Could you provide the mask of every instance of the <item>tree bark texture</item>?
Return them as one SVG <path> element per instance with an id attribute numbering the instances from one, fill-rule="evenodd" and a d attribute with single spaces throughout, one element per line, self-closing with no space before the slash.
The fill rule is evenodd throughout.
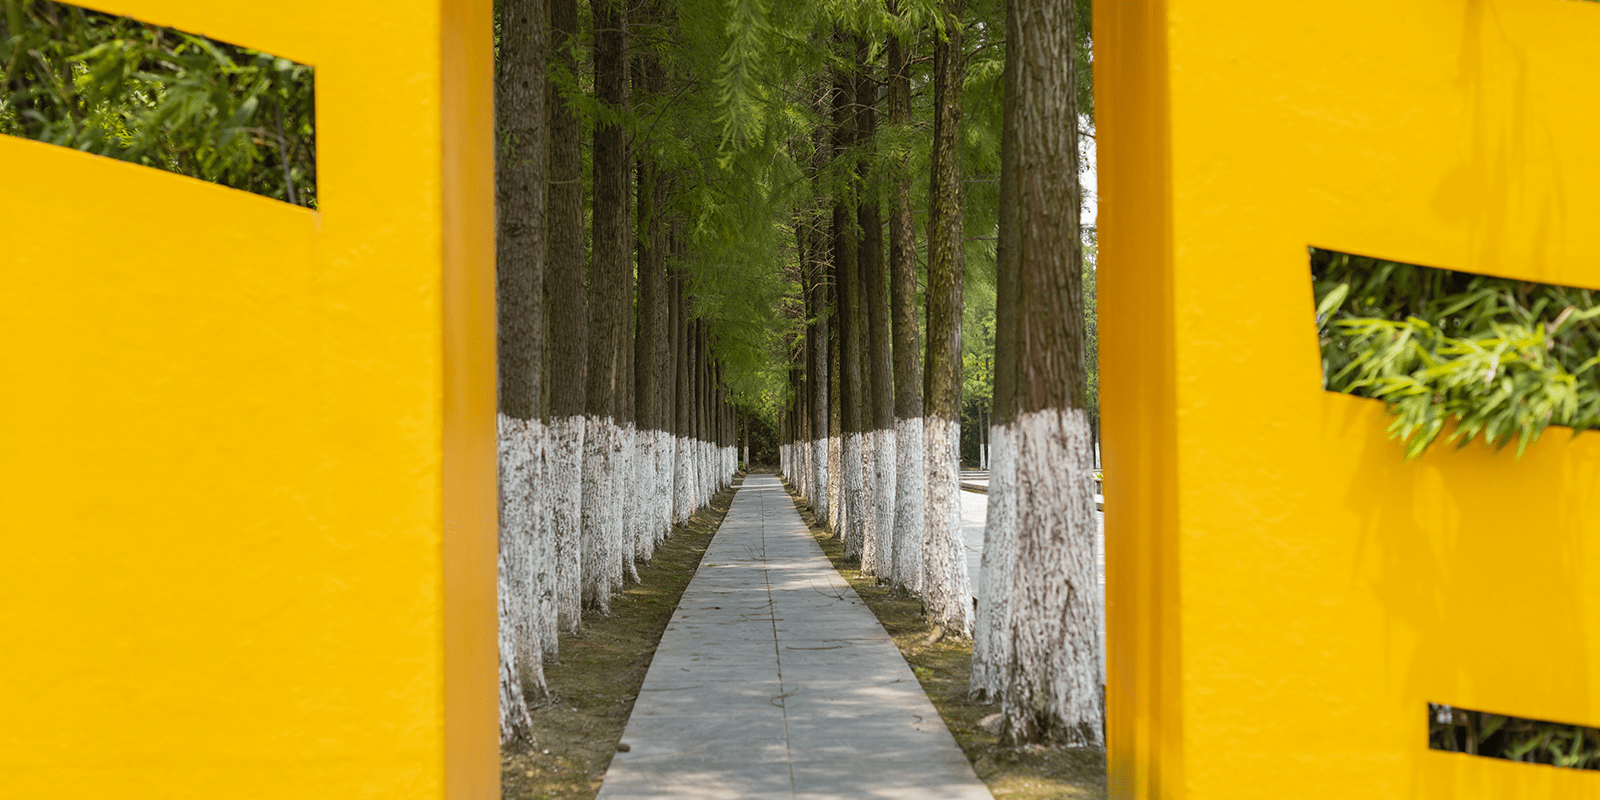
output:
<path id="1" fill-rule="evenodd" d="M 906 164 L 898 164 L 895 176 L 893 210 L 889 218 L 889 267 L 891 275 L 891 315 L 892 319 L 896 453 L 895 507 L 892 540 L 892 584 L 916 593 L 922 590 L 922 543 L 924 519 L 924 482 L 922 381 L 917 313 L 917 277 L 910 174 Z M 889 123 L 900 127 L 910 123 L 910 89 L 908 49 L 897 36 L 888 37 L 889 78 Z"/>
<path id="2" fill-rule="evenodd" d="M 929 262 L 927 300 L 927 342 L 924 379 L 926 459 L 926 494 L 924 543 L 924 600 L 934 622 L 962 635 L 970 633 L 972 604 L 960 530 L 959 481 L 959 423 L 962 370 L 962 292 L 964 272 L 961 199 L 960 136 L 962 75 L 961 0 L 944 1 L 945 36 L 936 40 L 934 51 L 934 131 L 930 173 Z"/>
<path id="3" fill-rule="evenodd" d="M 674 514 L 676 524 L 687 524 L 693 509 L 690 474 L 690 392 L 692 373 L 692 364 L 689 359 L 689 345 L 688 324 L 684 298 L 684 280 L 680 271 L 674 270 L 672 280 L 673 285 L 670 312 L 672 316 L 673 344 L 676 353 L 674 374 L 675 392 L 675 426 L 676 436 L 674 482 Z"/>
<path id="4" fill-rule="evenodd" d="M 834 268 L 840 280 L 839 311 L 843 326 L 840 358 L 843 437 L 841 458 L 845 553 L 846 559 L 860 559 L 864 537 L 863 479 L 861 445 L 863 384 L 861 344 L 863 340 L 856 226 L 855 189 L 856 169 L 848 151 L 855 143 L 854 87 L 849 73 L 840 68 L 834 75 L 833 116 L 833 148 L 836 165 L 831 233 Z M 839 41 L 847 47 L 850 40 L 840 35 Z"/>
<path id="5" fill-rule="evenodd" d="M 997 684 L 1003 718 L 1002 735 L 1012 742 L 1050 741 L 1073 746 L 1101 747 L 1104 743 L 1103 680 L 1099 633 L 1104 609 L 1096 566 L 1091 433 L 1086 409 L 1080 238 L 1077 213 L 1079 192 L 1076 127 L 1061 120 L 1077 120 L 1073 9 L 1035 0 L 1009 0 L 1007 7 L 1008 51 L 1002 144 L 1002 207 L 1014 209 L 1001 224 L 997 316 L 1013 318 L 1008 329 L 997 330 L 994 426 L 1000 484 L 992 484 L 986 543 L 996 542 L 996 594 L 1005 593 L 985 616 L 984 624 L 999 627 L 984 667 L 991 685 Z"/>
<path id="6" fill-rule="evenodd" d="M 585 449 L 583 512 L 584 554 L 584 602 L 608 613 L 611 590 L 622 582 L 622 524 L 616 492 L 616 473 L 621 467 L 621 428 L 618 417 L 623 407 L 618 395 L 627 390 L 623 329 L 632 294 L 627 195 L 629 166 L 626 155 L 624 130 L 616 124 L 598 124 L 594 132 L 594 181 L 589 363 L 586 392 L 590 430 Z M 594 4 L 595 20 L 594 66 L 597 101 L 619 111 L 625 106 L 628 71 L 624 12 L 620 0 L 600 0 Z"/>
<path id="7" fill-rule="evenodd" d="M 585 258 L 581 140 L 577 116 L 553 83 L 548 87 L 549 139 L 547 232 L 549 273 L 544 287 L 550 343 L 550 373 L 560 379 L 549 381 L 550 492 L 556 552 L 556 604 L 561 628 L 575 632 L 581 627 L 582 521 L 582 468 L 587 427 L 585 394 L 588 352 L 588 295 Z M 551 47 L 550 69 L 570 75 L 577 69 L 571 48 L 578 27 L 577 0 L 549 0 Z"/>
<path id="8" fill-rule="evenodd" d="M 870 421 L 864 420 L 864 427 L 869 427 L 871 446 L 866 450 L 871 468 L 870 517 L 863 553 L 863 570 L 888 581 L 891 577 L 896 478 L 896 442 L 888 288 L 883 246 L 883 229 L 880 193 L 876 185 L 869 185 L 862 193 L 859 215 L 862 239 L 859 258 L 867 330 L 866 367 L 870 375 L 866 406 L 870 411 Z M 858 76 L 857 93 L 861 138 L 868 143 L 869 152 L 875 151 L 877 86 L 867 56 L 867 43 L 863 38 L 858 45 Z"/>
<path id="9" fill-rule="evenodd" d="M 556 644 L 554 610 L 554 548 L 542 493 L 546 429 L 542 418 L 544 335 L 543 295 L 546 264 L 547 135 L 545 70 L 547 7 L 544 0 L 508 0 L 500 6 L 501 39 L 496 86 L 497 319 L 499 478 L 500 485 L 499 588 L 508 631 L 515 654 L 502 653 L 503 662 L 513 664 L 518 693 L 544 689 L 542 658 L 547 647 L 553 651 Z"/>

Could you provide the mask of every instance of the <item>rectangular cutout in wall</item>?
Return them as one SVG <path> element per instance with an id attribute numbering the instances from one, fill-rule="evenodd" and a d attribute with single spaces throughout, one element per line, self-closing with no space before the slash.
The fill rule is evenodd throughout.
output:
<path id="1" fill-rule="evenodd" d="M 317 208 L 313 67 L 263 52 L 191 34 L 49 0 L 5 0 L 0 18 L 0 134 L 31 139 L 181 174 L 302 206 Z"/>
<path id="2" fill-rule="evenodd" d="M 1586 770 L 1600 770 L 1600 728 L 1503 715 L 1440 704 L 1430 703 L 1428 707 L 1429 749 L 1523 762 Z"/>
<path id="3" fill-rule="evenodd" d="M 1309 250 L 1324 389 L 1385 400 L 1396 419 L 1390 433 L 1404 441 L 1408 456 L 1417 456 L 1451 425 L 1447 440 L 1462 446 L 1478 437 L 1499 448 L 1516 441 L 1518 454 L 1550 424 L 1580 429 L 1600 427 L 1600 296 L 1593 290 L 1513 280 L 1313 248 Z"/>

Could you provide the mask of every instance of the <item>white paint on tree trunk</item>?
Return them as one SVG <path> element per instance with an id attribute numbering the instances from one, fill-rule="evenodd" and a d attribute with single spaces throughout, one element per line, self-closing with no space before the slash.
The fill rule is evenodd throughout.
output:
<path id="1" fill-rule="evenodd" d="M 655 490 L 651 510 L 654 517 L 656 542 L 658 547 L 670 535 L 674 521 L 672 512 L 674 487 L 673 470 L 676 456 L 675 445 L 675 437 L 664 431 L 655 431 L 654 435 L 657 441 L 655 453 L 656 461 L 655 465 L 656 475 Z"/>
<path id="2" fill-rule="evenodd" d="M 842 443 L 840 435 L 829 436 L 827 443 L 827 469 L 825 479 L 828 506 L 827 513 L 827 529 L 835 536 L 841 535 L 842 510 Z"/>
<path id="3" fill-rule="evenodd" d="M 631 424 L 627 428 L 627 438 L 630 444 L 627 450 L 627 474 L 622 483 L 622 497 L 627 505 L 627 511 L 622 518 L 622 525 L 626 525 L 630 554 L 629 560 L 634 582 L 638 582 L 638 562 L 650 563 L 650 556 L 656 554 L 656 533 L 650 530 L 650 500 L 654 493 L 653 483 L 656 478 L 656 451 L 649 430 L 641 430 Z"/>
<path id="4" fill-rule="evenodd" d="M 596 607 L 609 614 L 610 574 L 614 559 L 610 545 L 607 521 L 611 491 L 611 471 L 608 467 L 612 457 L 612 441 L 615 435 L 615 427 L 608 418 L 588 417 L 582 468 L 582 598 L 585 606 Z"/>
<path id="5" fill-rule="evenodd" d="M 559 625 L 562 630 L 577 631 L 581 625 L 582 595 L 582 476 L 587 426 L 587 418 L 580 416 L 555 418 L 551 423 L 552 467 L 549 483 L 551 488 L 552 523 L 555 543 L 555 602 Z"/>
<path id="6" fill-rule="evenodd" d="M 1007 636 L 1013 650 L 1008 656 L 1000 693 L 1005 734 L 1016 741 L 1050 741 L 1071 746 L 1104 747 L 1100 625 L 1104 614 L 1097 574 L 1096 530 L 1090 429 L 1086 413 L 1080 409 L 1047 409 L 1022 415 L 1010 425 L 1009 442 L 1013 462 L 1015 569 L 1010 593 Z M 995 508 L 994 487 L 991 483 L 990 509 Z"/>
<path id="7" fill-rule="evenodd" d="M 676 524 L 687 524 L 693 510 L 692 479 L 691 473 L 692 459 L 690 451 L 692 442 L 684 437 L 675 437 L 674 502 L 674 520 Z"/>
<path id="8" fill-rule="evenodd" d="M 830 497 L 828 481 L 829 446 L 827 437 L 819 437 L 811 441 L 811 465 L 812 477 L 811 496 L 816 519 L 825 523 L 830 519 Z"/>
<path id="9" fill-rule="evenodd" d="M 532 722 L 522 684 L 512 632 L 513 627 L 512 592 L 504 583 L 507 571 L 506 554 L 502 548 L 498 556 L 497 572 L 500 576 L 498 601 L 499 711 L 500 742 L 502 746 L 510 745 L 533 746 Z"/>
<path id="10" fill-rule="evenodd" d="M 543 686 L 542 662 L 543 646 L 537 626 L 537 525 L 539 510 L 535 494 L 538 463 L 531 422 L 497 414 L 499 502 L 498 566 L 500 571 L 497 583 L 502 595 L 502 624 L 509 625 L 509 636 L 521 677 L 527 684 Z"/>
<path id="11" fill-rule="evenodd" d="M 529 422 L 530 451 L 534 454 L 533 495 L 535 507 L 533 550 L 534 591 L 534 634 L 543 651 L 545 660 L 556 658 L 559 648 L 559 630 L 556 593 L 557 571 L 557 555 L 553 514 L 554 492 L 550 478 L 552 473 L 552 443 L 549 429 L 540 419 Z"/>
<path id="12" fill-rule="evenodd" d="M 881 556 L 879 551 L 880 543 L 877 531 L 878 516 L 877 511 L 876 449 L 877 431 L 864 431 L 860 436 L 862 468 L 862 486 L 859 518 L 862 538 L 861 569 L 865 574 L 876 576 L 880 575 Z"/>
<path id="13" fill-rule="evenodd" d="M 629 526 L 625 518 L 628 507 L 627 479 L 631 476 L 631 448 L 626 436 L 627 430 L 612 421 L 612 459 L 609 464 L 609 492 L 606 511 L 607 546 L 610 560 L 609 586 L 613 594 L 621 589 L 630 577 L 634 583 L 638 582 L 633 559 L 633 545 L 629 537 Z"/>
<path id="14" fill-rule="evenodd" d="M 846 559 L 860 559 L 864 542 L 863 488 L 862 449 L 861 435 L 858 431 L 845 434 L 842 448 L 841 459 L 844 480 L 841 515 L 844 532 L 844 555 Z"/>
<path id="15" fill-rule="evenodd" d="M 931 416 L 924 418 L 926 497 L 923 548 L 923 597 L 931 622 L 964 637 L 970 633 L 973 612 L 970 583 L 961 532 L 959 492 L 959 422 Z"/>
<path id="16" fill-rule="evenodd" d="M 1016 529 L 1014 476 L 1015 464 L 1010 445 L 1010 433 L 1007 427 L 991 426 L 989 433 L 992 448 L 975 628 L 970 688 L 980 698 L 998 698 L 1004 673 L 1010 656 L 1009 621 L 1009 603 L 1015 569 L 1015 533 Z"/>
<path id="17" fill-rule="evenodd" d="M 925 499 L 925 483 L 923 445 L 923 419 L 899 419 L 896 424 L 896 483 L 894 496 L 895 506 L 893 530 L 892 584 L 915 593 L 922 591 L 922 546 Z"/>
<path id="18" fill-rule="evenodd" d="M 870 509 L 866 512 L 870 515 L 863 558 L 863 570 L 875 576 L 883 583 L 892 580 L 897 438 L 894 429 L 874 430 L 870 437 L 870 472 L 864 476 L 871 489 L 869 493 Z"/>

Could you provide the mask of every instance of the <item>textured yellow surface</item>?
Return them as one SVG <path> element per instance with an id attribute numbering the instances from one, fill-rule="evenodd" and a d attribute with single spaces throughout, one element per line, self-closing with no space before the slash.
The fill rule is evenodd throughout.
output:
<path id="1" fill-rule="evenodd" d="M 1600 798 L 1600 775 L 1427 750 L 1427 702 L 1600 726 L 1600 434 L 1552 430 L 1520 460 L 1476 446 L 1404 462 L 1378 402 L 1321 392 L 1306 248 L 1311 246 L 1508 277 L 1600 288 L 1600 82 L 1600 6 L 1559 0 L 1442 0 L 1264 5 L 1236 0 L 1096 3 L 1101 196 L 1101 308 L 1108 531 L 1109 714 L 1113 796 L 1120 798 Z"/>
<path id="2" fill-rule="evenodd" d="M 94 3 L 96 8 L 283 55 L 315 66 L 320 213 L 175 175 L 1 136 L 0 373 L 0 698 L 0 797 L 446 797 L 486 797 L 495 796 L 492 214 L 487 1 L 287 2 L 271 6 L 175 0 Z"/>

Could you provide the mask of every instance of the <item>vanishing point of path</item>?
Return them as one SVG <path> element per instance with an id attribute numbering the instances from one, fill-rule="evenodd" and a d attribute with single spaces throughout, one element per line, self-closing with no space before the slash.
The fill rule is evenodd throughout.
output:
<path id="1" fill-rule="evenodd" d="M 629 751 L 617 753 L 605 776 L 599 800 L 653 798 L 838 800 L 847 798 L 988 800 L 992 797 L 977 777 L 899 652 L 873 614 L 832 567 L 798 515 L 776 476 L 769 474 L 747 475 L 661 640 L 622 738 Z"/>

